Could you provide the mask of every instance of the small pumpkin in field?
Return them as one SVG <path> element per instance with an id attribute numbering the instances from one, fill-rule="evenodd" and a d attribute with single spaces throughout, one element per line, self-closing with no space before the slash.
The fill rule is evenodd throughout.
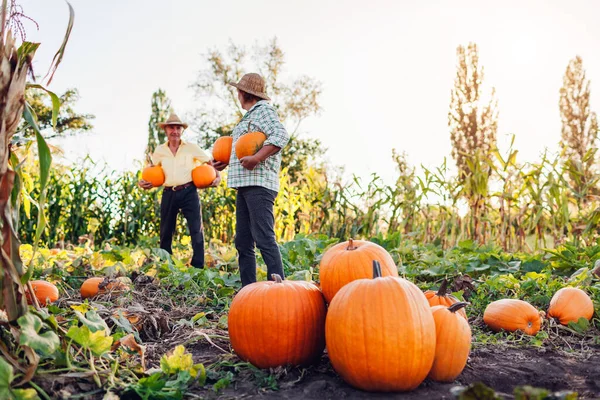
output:
<path id="1" fill-rule="evenodd" d="M 212 153 L 214 160 L 225 163 L 229 163 L 230 161 L 232 146 L 233 138 L 230 136 L 222 136 L 217 139 L 214 144 Z"/>
<path id="2" fill-rule="evenodd" d="M 165 177 L 164 172 L 161 165 L 150 165 L 143 170 L 142 175 L 142 179 L 151 183 L 154 187 L 158 187 L 163 185 L 165 181 Z"/>
<path id="3" fill-rule="evenodd" d="M 83 299 L 90 298 L 99 295 L 109 293 L 113 293 L 117 294 L 129 290 L 129 287 L 124 283 L 118 280 L 111 279 L 107 277 L 93 277 L 86 280 L 82 285 L 80 289 L 80 294 Z"/>
<path id="4" fill-rule="evenodd" d="M 54 302 L 58 300 L 59 296 L 58 288 L 53 284 L 49 282 L 42 280 L 35 280 L 30 282 L 35 296 L 39 302 L 40 306 L 45 306 L 50 303 Z M 26 296 L 28 304 L 33 304 L 33 301 L 30 295 L 29 291 L 26 286 Z"/>
<path id="5" fill-rule="evenodd" d="M 373 261 L 373 272 L 372 279 L 359 279 L 349 283 L 340 289 L 333 299 L 328 309 L 326 321 L 326 338 L 328 355 L 335 370 L 347 383 L 362 390 L 387 392 L 413 390 L 427 377 L 434 361 L 436 341 L 436 328 L 431 309 L 422 291 L 415 285 L 407 280 L 392 276 L 383 277 L 380 265 L 377 261 Z"/>
<path id="6" fill-rule="evenodd" d="M 337 292 L 345 285 L 357 279 L 368 279 L 372 277 L 372 264 L 373 260 L 377 260 L 381 265 L 382 276 L 398 276 L 397 268 L 390 254 L 382 247 L 373 242 L 349 239 L 349 240 L 335 245 L 326 251 L 322 257 L 319 268 L 319 277 L 322 290 L 327 302 L 330 303 Z"/>
<path id="7" fill-rule="evenodd" d="M 448 283 L 445 278 L 437 292 L 432 290 L 428 290 L 424 292 L 425 295 L 431 307 L 441 305 L 448 307 L 456 303 L 460 302 L 460 300 L 454 296 L 448 293 L 447 287 Z M 464 308 L 459 308 L 456 312 L 460 315 L 466 319 L 468 319 L 467 315 Z"/>
<path id="8" fill-rule="evenodd" d="M 541 326 L 542 318 L 539 311 L 530 304 L 524 301 L 516 299 L 502 299 L 490 303 L 485 309 L 483 318 L 486 325 L 488 325 L 493 331 L 497 332 L 501 330 L 512 332 L 519 330 L 529 335 L 536 335 Z"/>
<path id="9" fill-rule="evenodd" d="M 198 188 L 206 188 L 210 186 L 215 179 L 216 179 L 217 175 L 216 171 L 214 167 L 208 164 L 203 164 L 196 167 L 192 170 L 192 178 L 194 185 Z"/>
<path id="10" fill-rule="evenodd" d="M 466 365 L 471 346 L 471 330 L 467 320 L 457 312 L 465 307 L 468 304 L 464 302 L 457 302 L 448 307 L 444 305 L 438 305 L 431 308 L 436 327 L 436 346 L 434 362 L 428 376 L 431 379 L 442 382 L 452 382 L 460 375 Z"/>
<path id="11" fill-rule="evenodd" d="M 558 319 L 561 324 L 566 325 L 570 322 L 576 322 L 583 317 L 590 321 L 594 313 L 594 306 L 590 297 L 581 289 L 570 287 L 566 287 L 557 291 L 551 299 L 548 311 L 548 315 L 549 317 Z"/>
<path id="12" fill-rule="evenodd" d="M 228 317 L 228 327 L 231 345 L 236 354 L 242 359 L 247 361 L 259 368 L 271 368 L 288 365 L 307 365 L 319 359 L 325 346 L 325 323 L 326 309 L 322 293 L 314 284 L 304 281 L 283 280 L 277 275 L 273 275 L 274 281 L 261 281 L 246 286 L 239 291 L 232 301 Z"/>
<path id="13" fill-rule="evenodd" d="M 243 135 L 236 141 L 235 148 L 236 157 L 240 159 L 244 157 L 253 155 L 257 153 L 263 145 L 263 144 L 266 139 L 266 135 L 261 132 L 256 131 L 254 132 L 249 132 Z"/>

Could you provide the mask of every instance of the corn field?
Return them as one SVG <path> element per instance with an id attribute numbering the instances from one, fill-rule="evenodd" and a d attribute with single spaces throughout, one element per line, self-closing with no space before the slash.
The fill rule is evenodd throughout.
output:
<path id="1" fill-rule="evenodd" d="M 309 167 L 298 181 L 292 182 L 284 170 L 281 176 L 281 189 L 275 205 L 277 238 L 281 241 L 291 240 L 298 234 L 318 233 L 337 238 L 409 238 L 418 243 L 433 243 L 444 248 L 453 247 L 465 239 L 494 244 L 511 251 L 553 248 L 567 241 L 588 242 L 597 240 L 600 218 L 599 199 L 596 188 L 600 175 L 589 185 L 578 191 L 569 183 L 578 175 L 577 165 L 561 163 L 559 156 L 544 155 L 538 163 L 517 164 L 516 151 L 509 149 L 506 159 L 496 152 L 495 159 L 486 160 L 494 168 L 487 197 L 475 216 L 464 199 L 462 187 L 445 162 L 437 168 L 422 168 L 419 174 L 414 167 L 407 166 L 402 156 L 393 155 L 398 167 L 398 178 L 395 185 L 385 185 L 380 177 L 374 174 L 367 181 L 355 177 L 348 182 L 330 178 L 321 170 Z M 160 199 L 161 189 L 145 191 L 138 188 L 139 171 L 117 173 L 106 168 L 98 175 L 98 166 L 89 158 L 70 167 L 58 166 L 52 171 L 47 196 L 47 225 L 42 238 L 48 245 L 57 246 L 87 241 L 98 244 L 109 241 L 121 244 L 158 243 Z M 206 238 L 229 242 L 233 241 L 235 222 L 235 191 L 223 185 L 200 192 Z M 20 213 L 19 233 L 24 242 L 30 242 L 35 234 L 37 209 L 27 199 L 37 197 L 33 164 L 28 170 L 23 190 L 25 194 Z M 177 229 L 179 235 L 185 234 L 186 227 L 182 217 Z"/>

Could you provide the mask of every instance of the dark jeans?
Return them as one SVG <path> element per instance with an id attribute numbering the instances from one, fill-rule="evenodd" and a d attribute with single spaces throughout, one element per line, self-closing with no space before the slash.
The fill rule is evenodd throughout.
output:
<path id="1" fill-rule="evenodd" d="M 272 279 L 270 274 L 277 274 L 284 278 L 283 268 L 281 256 L 276 240 L 274 230 L 274 215 L 273 208 L 277 192 L 258 186 L 238 188 L 236 200 L 236 227 L 235 244 L 239 257 L 239 264 L 242 286 L 245 286 L 256 281 L 256 269 L 255 246 L 259 249 L 267 267 L 267 273 L 268 279 Z"/>
<path id="2" fill-rule="evenodd" d="M 172 255 L 172 239 L 175 232 L 177 217 L 180 210 L 187 221 L 189 231 L 193 250 L 193 256 L 191 261 L 191 265 L 198 268 L 204 268 L 204 235 L 202 223 L 201 208 L 200 202 L 197 190 L 193 185 L 184 189 L 177 191 L 163 190 L 161 205 L 160 236 L 160 247 L 168 252 Z"/>

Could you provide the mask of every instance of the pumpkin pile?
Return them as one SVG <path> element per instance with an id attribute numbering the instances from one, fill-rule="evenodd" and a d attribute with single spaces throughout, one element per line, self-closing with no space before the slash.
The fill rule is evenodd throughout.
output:
<path id="1" fill-rule="evenodd" d="M 288 365 L 305 365 L 319 359 L 326 343 L 329 358 L 335 370 L 346 382 L 362 390 L 387 392 L 413 390 L 427 377 L 442 381 L 451 381 L 459 375 L 466 365 L 471 343 L 471 331 L 466 318 L 460 314 L 466 304 L 454 302 L 448 306 L 431 307 L 424 293 L 413 283 L 399 277 L 396 265 L 387 251 L 375 243 L 352 239 L 329 248 L 322 257 L 320 265 L 320 277 L 321 291 L 315 284 L 302 281 L 286 281 L 277 276 L 273 276 L 274 281 L 258 282 L 245 286 L 233 299 L 228 316 L 229 334 L 232 347 L 239 357 L 260 368 L 270 368 Z"/>

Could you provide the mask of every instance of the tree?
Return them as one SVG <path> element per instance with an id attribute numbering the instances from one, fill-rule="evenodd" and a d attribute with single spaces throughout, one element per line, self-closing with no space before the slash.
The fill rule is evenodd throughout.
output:
<path id="1" fill-rule="evenodd" d="M 165 121 L 172 110 L 170 99 L 166 96 L 166 92 L 161 89 L 159 89 L 152 94 L 151 109 L 151 113 L 148 125 L 148 129 L 149 133 L 146 154 L 152 154 L 157 146 L 165 141 L 166 136 L 164 130 L 158 127 L 158 123 Z"/>
<path id="2" fill-rule="evenodd" d="M 318 114 L 321 109 L 319 98 L 322 92 L 320 83 L 307 76 L 301 76 L 287 83 L 282 82 L 281 76 L 285 63 L 284 53 L 278 43 L 275 37 L 264 46 L 255 45 L 250 56 L 254 64 L 248 64 L 249 52 L 245 47 L 231 43 L 224 54 L 216 49 L 210 51 L 206 56 L 207 67 L 199 72 L 197 80 L 191 85 L 202 104 L 200 109 L 196 111 L 192 119 L 193 128 L 200 133 L 199 141 L 208 149 L 218 137 L 230 134 L 237 123 L 244 115 L 237 97 L 237 90 L 227 82 L 238 81 L 247 72 L 259 72 L 265 79 L 268 93 L 291 137 L 289 144 L 282 150 L 282 167 L 287 167 L 290 174 L 295 177 L 310 163 L 323 154 L 324 150 L 319 140 L 302 138 L 299 129 L 302 121 L 309 116 Z"/>
<path id="3" fill-rule="evenodd" d="M 595 171 L 597 156 L 598 123 L 596 113 L 590 110 L 590 81 L 587 80 L 581 57 L 577 56 L 569 62 L 564 75 L 562 88 L 560 90 L 560 98 L 559 103 L 562 125 L 561 156 L 564 162 L 574 194 L 585 203 L 587 199 L 587 195 L 594 190 L 599 178 Z"/>
<path id="4" fill-rule="evenodd" d="M 497 105 L 494 88 L 491 92 L 491 98 L 487 102 L 483 97 L 483 91 L 482 84 L 484 76 L 483 68 L 479 63 L 478 49 L 476 43 L 470 43 L 467 48 L 460 46 L 456 49 L 458 61 L 454 87 L 451 92 L 451 100 L 448 121 L 452 146 L 452 156 L 456 162 L 459 181 L 462 186 L 462 194 L 467 199 L 471 211 L 472 229 L 472 236 L 479 241 L 483 239 L 483 227 L 480 223 L 487 196 L 489 178 L 492 172 L 491 157 L 492 152 L 496 150 L 496 138 L 498 118 Z"/>
<path id="5" fill-rule="evenodd" d="M 25 98 L 37 116 L 39 129 L 44 132 L 44 137 L 47 139 L 59 136 L 71 135 L 91 130 L 93 126 L 90 121 L 96 117 L 90 114 L 79 114 L 72 108 L 79 99 L 79 94 L 76 88 L 67 89 L 59 98 L 60 108 L 55 126 L 53 126 L 52 120 L 53 106 L 45 91 L 39 89 L 31 88 L 26 91 Z M 31 138 L 35 136 L 35 131 L 27 122 L 22 121 L 19 127 L 17 135 L 13 138 L 13 142 L 18 142 L 23 139 L 27 138 Z"/>

